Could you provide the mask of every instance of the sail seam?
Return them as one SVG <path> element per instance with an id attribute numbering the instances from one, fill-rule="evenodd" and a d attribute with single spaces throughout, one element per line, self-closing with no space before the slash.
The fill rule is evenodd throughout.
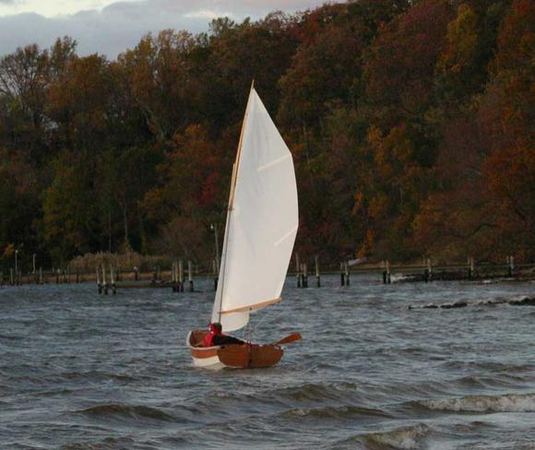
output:
<path id="1" fill-rule="evenodd" d="M 274 246 L 278 246 L 287 239 L 293 235 L 297 231 L 298 227 L 298 225 L 297 225 L 294 227 L 282 237 L 277 241 L 274 244 Z"/>
<path id="2" fill-rule="evenodd" d="M 288 159 L 291 155 L 289 153 L 284 155 L 283 156 L 272 161 L 257 168 L 257 172 L 261 172 L 265 170 L 281 163 Z"/>

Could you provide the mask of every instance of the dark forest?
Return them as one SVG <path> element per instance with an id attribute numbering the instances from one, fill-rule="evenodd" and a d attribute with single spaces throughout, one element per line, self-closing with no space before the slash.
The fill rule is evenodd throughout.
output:
<path id="1" fill-rule="evenodd" d="M 113 61 L 99 54 L 79 57 L 74 39 L 60 37 L 49 50 L 28 45 L 0 58 L 0 265 L 8 266 L 16 249 L 26 262 L 34 252 L 48 266 L 60 266 L 79 255 L 103 251 L 180 256 L 202 263 L 214 257 L 212 223 L 224 227 L 230 177 L 251 80 L 293 153 L 297 174 L 301 219 L 295 250 L 331 262 L 357 257 L 410 261 L 429 255 L 446 261 L 465 260 L 469 254 L 481 261 L 502 261 L 511 253 L 520 261 L 535 260 L 535 2 L 528 0 L 362 0 L 328 5 L 294 15 L 275 12 L 258 21 L 214 20 L 207 33 L 194 35 L 184 31 L 167 30 L 143 37 L 135 48 L 127 49 Z"/>

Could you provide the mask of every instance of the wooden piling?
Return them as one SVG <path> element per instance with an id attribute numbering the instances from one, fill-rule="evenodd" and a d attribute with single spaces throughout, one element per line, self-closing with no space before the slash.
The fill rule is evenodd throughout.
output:
<path id="1" fill-rule="evenodd" d="M 184 279 L 183 266 L 183 262 L 181 258 L 178 263 L 178 290 L 179 292 L 183 292 L 184 290 Z"/>
<path id="2" fill-rule="evenodd" d="M 304 263 L 302 264 L 301 265 L 301 278 L 302 276 L 301 283 L 301 287 L 304 288 L 308 288 L 308 276 L 307 265 L 308 264 Z"/>
<path id="3" fill-rule="evenodd" d="M 104 295 L 108 295 L 108 286 L 106 278 L 106 274 L 105 265 L 103 265 L 102 268 L 102 281 L 103 291 Z"/>
<path id="4" fill-rule="evenodd" d="M 514 272 L 514 256 L 510 256 L 508 257 L 507 258 L 507 263 L 508 267 L 507 274 L 508 277 L 512 277 Z"/>
<path id="5" fill-rule="evenodd" d="M 385 265 L 385 274 L 386 284 L 391 284 L 391 269 L 389 260 L 386 260 Z"/>
<path id="6" fill-rule="evenodd" d="M 315 264 L 316 280 L 316 284 L 318 288 L 321 287 L 320 275 L 319 262 L 319 258 L 317 254 L 315 257 Z"/>
<path id="7" fill-rule="evenodd" d="M 172 292 L 177 292 L 176 275 L 176 260 L 172 262 L 171 271 L 171 284 Z"/>
<path id="8" fill-rule="evenodd" d="M 431 258 L 427 258 L 427 280 L 425 281 L 432 281 L 432 267 Z"/>
<path id="9" fill-rule="evenodd" d="M 473 257 L 469 256 L 467 260 L 468 268 L 468 279 L 473 279 L 474 275 L 474 261 Z"/>
<path id="10" fill-rule="evenodd" d="M 116 295 L 116 283 L 114 269 L 112 265 L 110 263 L 110 279 L 112 291 L 113 296 L 114 295 Z"/>
<path id="11" fill-rule="evenodd" d="M 343 263 L 340 263 L 340 276 L 341 286 L 345 286 L 345 275 Z"/>
<path id="12" fill-rule="evenodd" d="M 194 291 L 193 276 L 192 263 L 189 259 L 188 261 L 188 275 L 189 291 L 192 292 Z"/>
<path id="13" fill-rule="evenodd" d="M 299 260 L 299 255 L 296 251 L 295 255 L 296 271 L 296 275 L 297 287 L 300 288 L 302 287 L 301 282 L 301 268 Z"/>
<path id="14" fill-rule="evenodd" d="M 96 279 L 98 294 L 101 295 L 102 293 L 102 286 L 100 276 L 100 267 L 99 265 L 96 269 Z"/>

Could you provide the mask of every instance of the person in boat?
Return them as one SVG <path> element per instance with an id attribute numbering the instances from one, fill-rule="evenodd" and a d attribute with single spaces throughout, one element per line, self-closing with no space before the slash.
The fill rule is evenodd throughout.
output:
<path id="1" fill-rule="evenodd" d="M 208 347 L 221 345 L 238 344 L 244 344 L 244 341 L 234 337 L 225 335 L 222 332 L 222 324 L 215 322 L 217 323 L 210 323 L 208 329 L 209 327 L 209 332 L 204 336 L 203 341 L 203 346 Z"/>

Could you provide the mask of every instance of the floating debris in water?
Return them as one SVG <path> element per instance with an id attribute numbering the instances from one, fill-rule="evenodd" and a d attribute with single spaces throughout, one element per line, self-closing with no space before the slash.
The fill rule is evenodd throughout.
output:
<path id="1" fill-rule="evenodd" d="M 535 297 L 524 297 L 520 299 L 498 299 L 482 301 L 471 303 L 461 300 L 451 303 L 435 304 L 431 303 L 422 305 L 409 305 L 408 308 L 409 310 L 416 309 L 447 309 L 460 308 L 469 306 L 493 306 L 501 304 L 507 304 L 517 306 L 522 306 L 526 305 L 531 306 L 535 306 Z"/>

